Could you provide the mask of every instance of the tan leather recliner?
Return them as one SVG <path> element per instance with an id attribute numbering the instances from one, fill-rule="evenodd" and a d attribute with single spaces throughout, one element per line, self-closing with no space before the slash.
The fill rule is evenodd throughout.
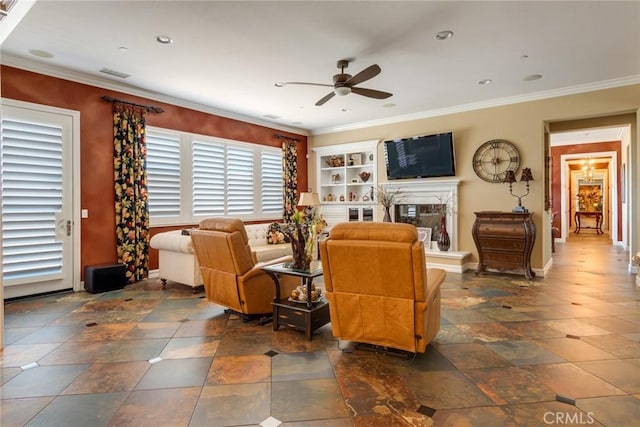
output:
<path id="1" fill-rule="evenodd" d="M 270 314 L 275 293 L 275 287 L 272 279 L 260 268 L 269 264 L 292 261 L 292 256 L 281 257 L 267 262 L 257 263 L 251 251 L 243 221 L 233 218 L 207 218 L 200 222 L 199 229 L 191 231 L 193 247 L 199 263 L 207 299 L 245 316 Z M 281 282 L 281 295 L 286 295 L 300 283 L 294 277 L 282 277 Z"/>
<path id="2" fill-rule="evenodd" d="M 412 225 L 395 223 L 352 222 L 337 224 L 331 228 L 329 237 L 320 243 L 320 250 L 327 298 L 329 302 L 331 322 L 333 335 L 341 339 L 418 353 L 424 352 L 427 344 L 435 337 L 440 328 L 440 306 L 441 298 L 440 287 L 447 275 L 442 269 L 426 269 L 423 243 L 418 238 L 417 228 Z"/>

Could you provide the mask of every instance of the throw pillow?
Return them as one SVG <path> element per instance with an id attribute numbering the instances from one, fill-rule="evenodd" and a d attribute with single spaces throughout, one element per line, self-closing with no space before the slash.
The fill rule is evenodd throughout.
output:
<path id="1" fill-rule="evenodd" d="M 286 242 L 286 237 L 284 233 L 280 230 L 280 224 L 276 223 L 270 224 L 266 234 L 267 244 L 280 244 Z"/>

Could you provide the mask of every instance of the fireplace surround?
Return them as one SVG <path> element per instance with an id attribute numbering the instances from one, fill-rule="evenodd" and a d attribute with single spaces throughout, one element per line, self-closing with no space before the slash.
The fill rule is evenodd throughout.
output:
<path id="1" fill-rule="evenodd" d="M 456 207 L 458 206 L 458 189 L 461 179 L 430 179 L 409 182 L 387 183 L 383 186 L 397 189 L 396 202 L 392 211 L 392 221 L 397 222 L 404 222 L 413 224 L 419 227 L 432 228 L 432 233 L 430 249 L 437 248 L 435 244 L 439 234 L 441 211 L 446 217 L 446 227 L 451 239 L 451 251 L 457 251 L 458 232 L 458 215 Z"/>

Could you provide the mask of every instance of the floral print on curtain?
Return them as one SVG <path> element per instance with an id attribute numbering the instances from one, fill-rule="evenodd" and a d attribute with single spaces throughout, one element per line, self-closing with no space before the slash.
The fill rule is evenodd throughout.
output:
<path id="1" fill-rule="evenodd" d="M 149 262 L 148 258 L 149 248 L 149 223 L 146 160 L 145 123 L 144 110 L 125 106 L 118 104 L 114 104 L 114 169 L 115 191 L 115 212 L 117 247 L 118 262 L 126 265 L 126 276 L 129 283 L 136 282 L 148 276 Z"/>
<path id="2" fill-rule="evenodd" d="M 282 143 L 283 163 L 283 180 L 284 178 L 283 193 L 284 206 L 283 217 L 285 222 L 290 223 L 293 215 L 296 211 L 297 199 L 297 149 L 295 141 L 285 141 Z"/>

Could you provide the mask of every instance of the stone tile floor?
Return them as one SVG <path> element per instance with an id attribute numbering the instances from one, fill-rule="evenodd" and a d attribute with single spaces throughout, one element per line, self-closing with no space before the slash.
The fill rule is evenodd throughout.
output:
<path id="1" fill-rule="evenodd" d="M 180 284 L 170 284 L 166 290 L 155 279 L 103 294 L 69 293 L 10 302 L 5 305 L 5 347 L 0 353 L 0 426 L 10 426 L 293 426 L 507 426 L 584 425 L 618 427 L 640 425 L 640 291 L 626 270 L 628 255 L 605 238 L 586 237 L 558 244 L 553 266 L 546 277 L 528 281 L 517 275 L 448 274 L 443 290 L 442 331 L 424 353 L 410 360 L 354 349 L 352 344 L 334 339 L 327 324 L 309 342 L 301 331 L 244 323 Z"/>

